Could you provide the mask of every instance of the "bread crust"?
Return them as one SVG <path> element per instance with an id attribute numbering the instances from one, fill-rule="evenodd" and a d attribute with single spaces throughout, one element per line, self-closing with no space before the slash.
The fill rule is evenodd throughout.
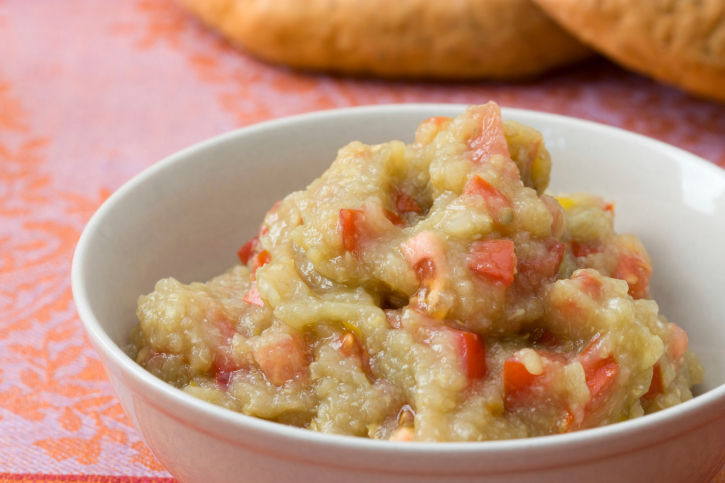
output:
<path id="1" fill-rule="evenodd" d="M 528 0 L 186 0 L 178 0 L 189 10 L 236 45 L 267 61 L 286 64 L 298 68 L 358 75 L 372 75 L 393 78 L 473 79 L 506 79 L 530 77 L 592 55 L 590 51 L 553 22 Z"/>
<path id="2" fill-rule="evenodd" d="M 725 0 L 533 0 L 544 10 L 583 42 L 626 67 L 659 80 L 679 87 L 695 95 L 725 101 Z"/>

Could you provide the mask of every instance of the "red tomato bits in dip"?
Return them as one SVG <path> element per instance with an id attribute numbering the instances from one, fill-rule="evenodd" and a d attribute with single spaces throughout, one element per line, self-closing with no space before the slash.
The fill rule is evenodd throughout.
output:
<path id="1" fill-rule="evenodd" d="M 648 293 L 652 264 L 638 237 L 613 232 L 614 204 L 590 194 L 545 195 L 552 163 L 539 132 L 513 121 L 502 122 L 499 107 L 493 103 L 469 107 L 456 119 L 438 117 L 422 122 L 411 145 L 396 141 L 374 146 L 354 142 L 342 148 L 332 166 L 305 190 L 288 195 L 267 213 L 258 236 L 240 247 L 240 264 L 208 282 L 184 285 L 171 278 L 158 281 L 154 292 L 138 299 L 139 324 L 132 332 L 131 354 L 149 372 L 194 396 L 241 413 L 317 431 L 399 441 L 477 441 L 527 437 L 577 431 L 638 417 L 692 398 L 691 386 L 701 381 L 703 369 L 689 349 L 686 332 L 663 317 Z"/>

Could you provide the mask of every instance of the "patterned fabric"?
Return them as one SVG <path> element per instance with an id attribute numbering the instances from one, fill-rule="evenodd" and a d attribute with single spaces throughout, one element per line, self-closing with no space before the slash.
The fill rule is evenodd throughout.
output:
<path id="1" fill-rule="evenodd" d="M 84 225 L 103 200 L 129 178 L 169 154 L 211 136 L 260 121 L 315 110 L 378 103 L 431 102 L 482 103 L 492 98 L 503 105 L 561 113 L 622 127 L 669 142 L 725 167 L 725 106 L 693 98 L 597 60 L 531 82 L 516 84 L 490 83 L 442 84 L 350 79 L 299 73 L 262 63 L 237 52 L 185 14 L 170 0 L 131 0 L 108 2 L 93 0 L 0 0 L 0 482 L 159 482 L 172 480 L 141 440 L 124 415 L 80 323 L 72 301 L 69 272 L 73 250 Z"/>

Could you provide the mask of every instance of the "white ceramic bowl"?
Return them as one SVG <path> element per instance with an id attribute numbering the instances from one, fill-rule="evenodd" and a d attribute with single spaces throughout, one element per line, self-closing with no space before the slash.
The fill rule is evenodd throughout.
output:
<path id="1" fill-rule="evenodd" d="M 73 263 L 72 282 L 76 305 L 92 343 L 100 355 L 124 409 L 160 461 L 181 482 L 279 482 L 283 481 L 348 482 L 476 481 L 485 476 L 487 482 L 632 481 L 682 482 L 708 481 L 725 462 L 725 274 L 725 172 L 695 156 L 661 142 L 602 125 L 555 115 L 504 108 L 504 118 L 518 120 L 542 131 L 554 162 L 552 191 L 587 191 L 617 200 L 617 230 L 639 234 L 654 261 L 652 290 L 664 313 L 687 330 L 691 345 L 707 370 L 697 398 L 682 405 L 632 421 L 576 433 L 514 441 L 471 443 L 395 443 L 321 434 L 248 417 L 196 399 L 153 377 L 122 352 L 134 324 L 137 295 L 149 293 L 158 279 L 172 275 L 182 281 L 205 280 L 235 263 L 237 248 L 256 232 L 264 213 L 275 201 L 315 179 L 333 161 L 337 149 L 352 140 L 375 143 L 398 139 L 410 142 L 418 122 L 433 115 L 457 115 L 464 105 L 392 105 L 319 112 L 255 125 L 208 140 L 165 159 L 131 180 L 108 199 L 89 222 L 79 242 Z"/>

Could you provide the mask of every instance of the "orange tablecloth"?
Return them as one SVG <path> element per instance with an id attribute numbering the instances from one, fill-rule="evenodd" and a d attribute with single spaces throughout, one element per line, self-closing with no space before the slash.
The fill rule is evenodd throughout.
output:
<path id="1" fill-rule="evenodd" d="M 165 481 L 170 478 L 142 441 L 124 415 L 85 336 L 72 301 L 69 272 L 73 250 L 85 223 L 103 200 L 129 178 L 174 151 L 211 136 L 263 120 L 315 110 L 375 103 L 432 102 L 481 103 L 493 98 L 502 105 L 535 109 L 586 118 L 643 133 L 687 149 L 725 167 L 725 106 L 697 99 L 597 60 L 527 83 L 438 84 L 357 80 L 298 73 L 261 63 L 233 50 L 178 9 L 172 0 L 101 1 L 95 0 L 0 0 L 0 481 L 102 482 Z"/>

